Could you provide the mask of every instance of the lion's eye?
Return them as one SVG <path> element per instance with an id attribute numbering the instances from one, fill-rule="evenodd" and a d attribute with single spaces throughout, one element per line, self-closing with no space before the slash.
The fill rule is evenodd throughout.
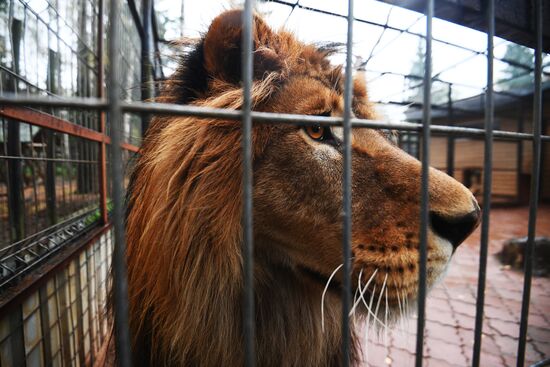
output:
<path id="1" fill-rule="evenodd" d="M 324 140 L 325 135 L 325 131 L 327 128 L 317 125 L 313 125 L 315 126 L 309 126 L 305 127 L 305 130 L 309 137 L 315 140 L 320 141 Z"/>

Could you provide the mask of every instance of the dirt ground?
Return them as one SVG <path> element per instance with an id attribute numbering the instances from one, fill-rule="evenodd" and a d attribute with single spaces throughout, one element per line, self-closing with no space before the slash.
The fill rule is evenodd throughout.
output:
<path id="1" fill-rule="evenodd" d="M 470 366 L 473 350 L 476 301 L 479 259 L 480 228 L 456 251 L 449 272 L 445 280 L 431 291 L 428 297 L 426 314 L 425 365 L 429 367 L 462 366 Z M 482 339 L 481 366 L 515 366 L 517 353 L 523 282 L 523 273 L 503 266 L 494 255 L 500 250 L 503 243 L 509 238 L 527 236 L 528 207 L 514 207 L 512 208 L 496 208 L 491 211 L 490 224 L 489 252 L 485 301 L 485 314 Z M 526 366 L 546 358 L 550 358 L 550 278 L 534 277 L 532 283 L 526 361 Z M 368 366 L 414 366 L 414 354 L 416 338 L 416 320 L 414 316 L 409 320 L 404 322 L 388 333 L 387 342 L 383 335 L 370 336 L 368 346 Z M 536 236 L 550 236 L 550 205 L 541 205 L 538 212 Z"/>

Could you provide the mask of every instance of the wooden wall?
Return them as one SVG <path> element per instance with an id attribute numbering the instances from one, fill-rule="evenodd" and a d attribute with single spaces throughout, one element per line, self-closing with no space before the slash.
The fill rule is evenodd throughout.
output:
<path id="1" fill-rule="evenodd" d="M 513 202 L 526 202 L 529 194 L 529 185 L 532 168 L 532 142 L 526 140 L 521 142 L 513 141 L 494 141 L 493 162 L 493 182 L 492 186 L 493 200 Z M 464 173 L 473 169 L 483 170 L 484 144 L 483 140 L 475 139 L 455 138 L 455 170 L 454 177 L 463 183 L 466 179 Z M 522 132 L 531 133 L 533 113 L 532 106 L 529 102 L 522 111 L 512 108 L 500 112 L 495 119 L 495 128 L 499 130 L 516 131 L 523 125 Z M 433 136 L 431 142 L 430 163 L 434 167 L 446 172 L 447 166 L 447 146 L 448 138 Z M 541 201 L 550 202 L 550 142 L 545 142 L 542 146 L 541 189 Z M 550 92 L 546 91 L 543 95 L 543 134 L 550 135 Z M 467 121 L 456 121 L 457 126 L 472 123 Z M 520 113 L 524 113 L 522 121 L 520 119 Z M 448 123 L 448 121 L 440 121 L 439 123 Z"/>
<path id="2" fill-rule="evenodd" d="M 517 152 L 518 142 L 495 141 L 493 145 L 493 171 L 492 192 L 495 198 L 505 201 L 513 202 L 517 200 L 519 194 L 517 170 L 518 161 L 517 156 Z M 460 138 L 455 140 L 455 170 L 454 177 L 465 184 L 465 174 L 469 170 L 478 170 L 483 173 L 484 163 L 484 144 L 483 140 L 464 139 Z M 446 171 L 447 165 L 447 137 L 433 137 L 431 141 L 431 150 L 430 159 L 431 165 L 443 171 Z M 478 196 L 482 196 L 483 174 L 481 176 L 481 180 L 478 188 L 470 187 Z"/>

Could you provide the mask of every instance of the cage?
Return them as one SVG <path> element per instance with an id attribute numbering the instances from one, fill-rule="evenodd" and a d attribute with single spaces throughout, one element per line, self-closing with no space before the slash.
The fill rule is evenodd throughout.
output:
<path id="1" fill-rule="evenodd" d="M 243 185 L 244 331 L 246 366 L 255 366 L 254 348 L 253 247 L 251 132 L 253 123 L 342 126 L 344 133 L 343 257 L 343 356 L 352 348 L 348 329 L 351 281 L 351 128 L 399 130 L 399 146 L 422 161 L 418 309 L 416 340 L 411 362 L 420 367 L 430 359 L 426 357 L 427 230 L 429 223 L 428 166 L 433 165 L 467 184 L 484 206 L 480 239 L 479 273 L 475 301 L 475 320 L 467 365 L 477 366 L 489 363 L 482 360 L 483 333 L 492 205 L 502 203 L 529 203 L 528 236 L 517 342 L 517 366 L 539 359 L 538 367 L 550 363 L 540 351 L 527 358 L 533 255 L 539 200 L 550 199 L 547 112 L 548 65 L 543 63 L 543 52 L 550 50 L 549 30 L 545 29 L 550 11 L 541 0 L 526 2 L 511 0 L 495 6 L 494 0 L 459 3 L 444 0 L 369 2 L 417 12 L 412 24 L 366 17 L 349 1 L 344 11 L 324 2 L 273 0 L 267 3 L 273 13 L 284 10 L 285 23 L 313 13 L 341 21 L 346 50 L 340 61 L 346 66 L 344 117 L 314 117 L 252 111 L 252 1 L 244 2 L 242 77 L 244 107 L 240 111 L 152 102 L 170 67 L 171 44 L 161 37 L 154 1 L 35 1 L 11 0 L 0 2 L 0 63 L 1 171 L 2 235 L 0 245 L 0 364 L 6 366 L 103 364 L 112 333 L 119 365 L 131 365 L 125 264 L 124 205 L 125 169 L 131 165 L 151 115 L 199 116 L 242 121 Z M 405 123 L 355 119 L 351 113 L 352 70 L 366 69 L 371 85 L 397 77 L 407 82 L 410 95 L 402 100 L 403 90 L 394 91 L 379 101 L 387 105 L 404 106 Z M 433 49 L 448 44 L 464 53 L 463 59 L 486 59 L 486 84 L 480 93 L 457 99 L 460 89 L 472 86 L 444 73 L 461 68 L 461 61 L 434 71 Z M 369 64 L 394 42 L 391 37 L 417 36 L 420 58 L 416 73 L 369 69 Z M 487 33 L 486 45 L 468 47 L 459 41 L 440 40 L 433 36 L 434 19 L 445 20 Z M 358 33 L 353 24 L 380 29 L 380 35 L 366 59 L 353 58 Z M 494 50 L 511 42 L 534 48 L 532 65 L 496 55 Z M 111 265 L 116 315 L 113 326 L 104 313 Z M 500 84 L 523 78 L 534 78 L 533 87 L 509 93 Z M 495 66 L 513 68 L 512 79 L 495 81 Z M 347 356 L 341 364 L 350 365 Z"/>

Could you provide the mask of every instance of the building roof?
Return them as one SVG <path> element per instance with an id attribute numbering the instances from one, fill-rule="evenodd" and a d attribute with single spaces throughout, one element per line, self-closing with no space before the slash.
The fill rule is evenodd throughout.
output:
<path id="1" fill-rule="evenodd" d="M 454 120 L 470 119 L 472 120 L 484 117 L 485 107 L 485 93 L 462 99 L 453 101 L 451 107 L 448 103 L 432 105 L 432 119 L 434 123 L 444 122 L 440 120 L 448 120 L 451 115 Z M 502 111 L 506 111 L 512 108 L 517 108 L 520 102 L 525 101 L 531 101 L 533 97 L 534 87 L 532 86 L 522 89 L 516 89 L 513 94 L 508 92 L 494 92 L 494 103 L 495 115 Z M 421 121 L 423 115 L 422 104 L 416 103 L 409 106 L 405 112 L 406 121 Z M 547 81 L 542 84 L 542 91 L 550 90 L 550 81 Z"/>
<path id="2" fill-rule="evenodd" d="M 495 35 L 505 39 L 534 49 L 535 44 L 534 27 L 535 22 L 533 6 L 534 1 L 518 0 L 501 0 L 496 2 L 495 7 Z M 485 7 L 482 0 L 439 0 L 434 2 L 434 15 L 435 17 L 481 31 L 486 31 L 487 28 L 485 20 Z M 379 0 L 387 3 L 423 13 L 425 10 L 426 4 L 425 0 Z M 550 52 L 550 27 L 543 27 L 543 52 Z M 550 6 L 543 6 L 543 24 L 550 24 Z"/>

